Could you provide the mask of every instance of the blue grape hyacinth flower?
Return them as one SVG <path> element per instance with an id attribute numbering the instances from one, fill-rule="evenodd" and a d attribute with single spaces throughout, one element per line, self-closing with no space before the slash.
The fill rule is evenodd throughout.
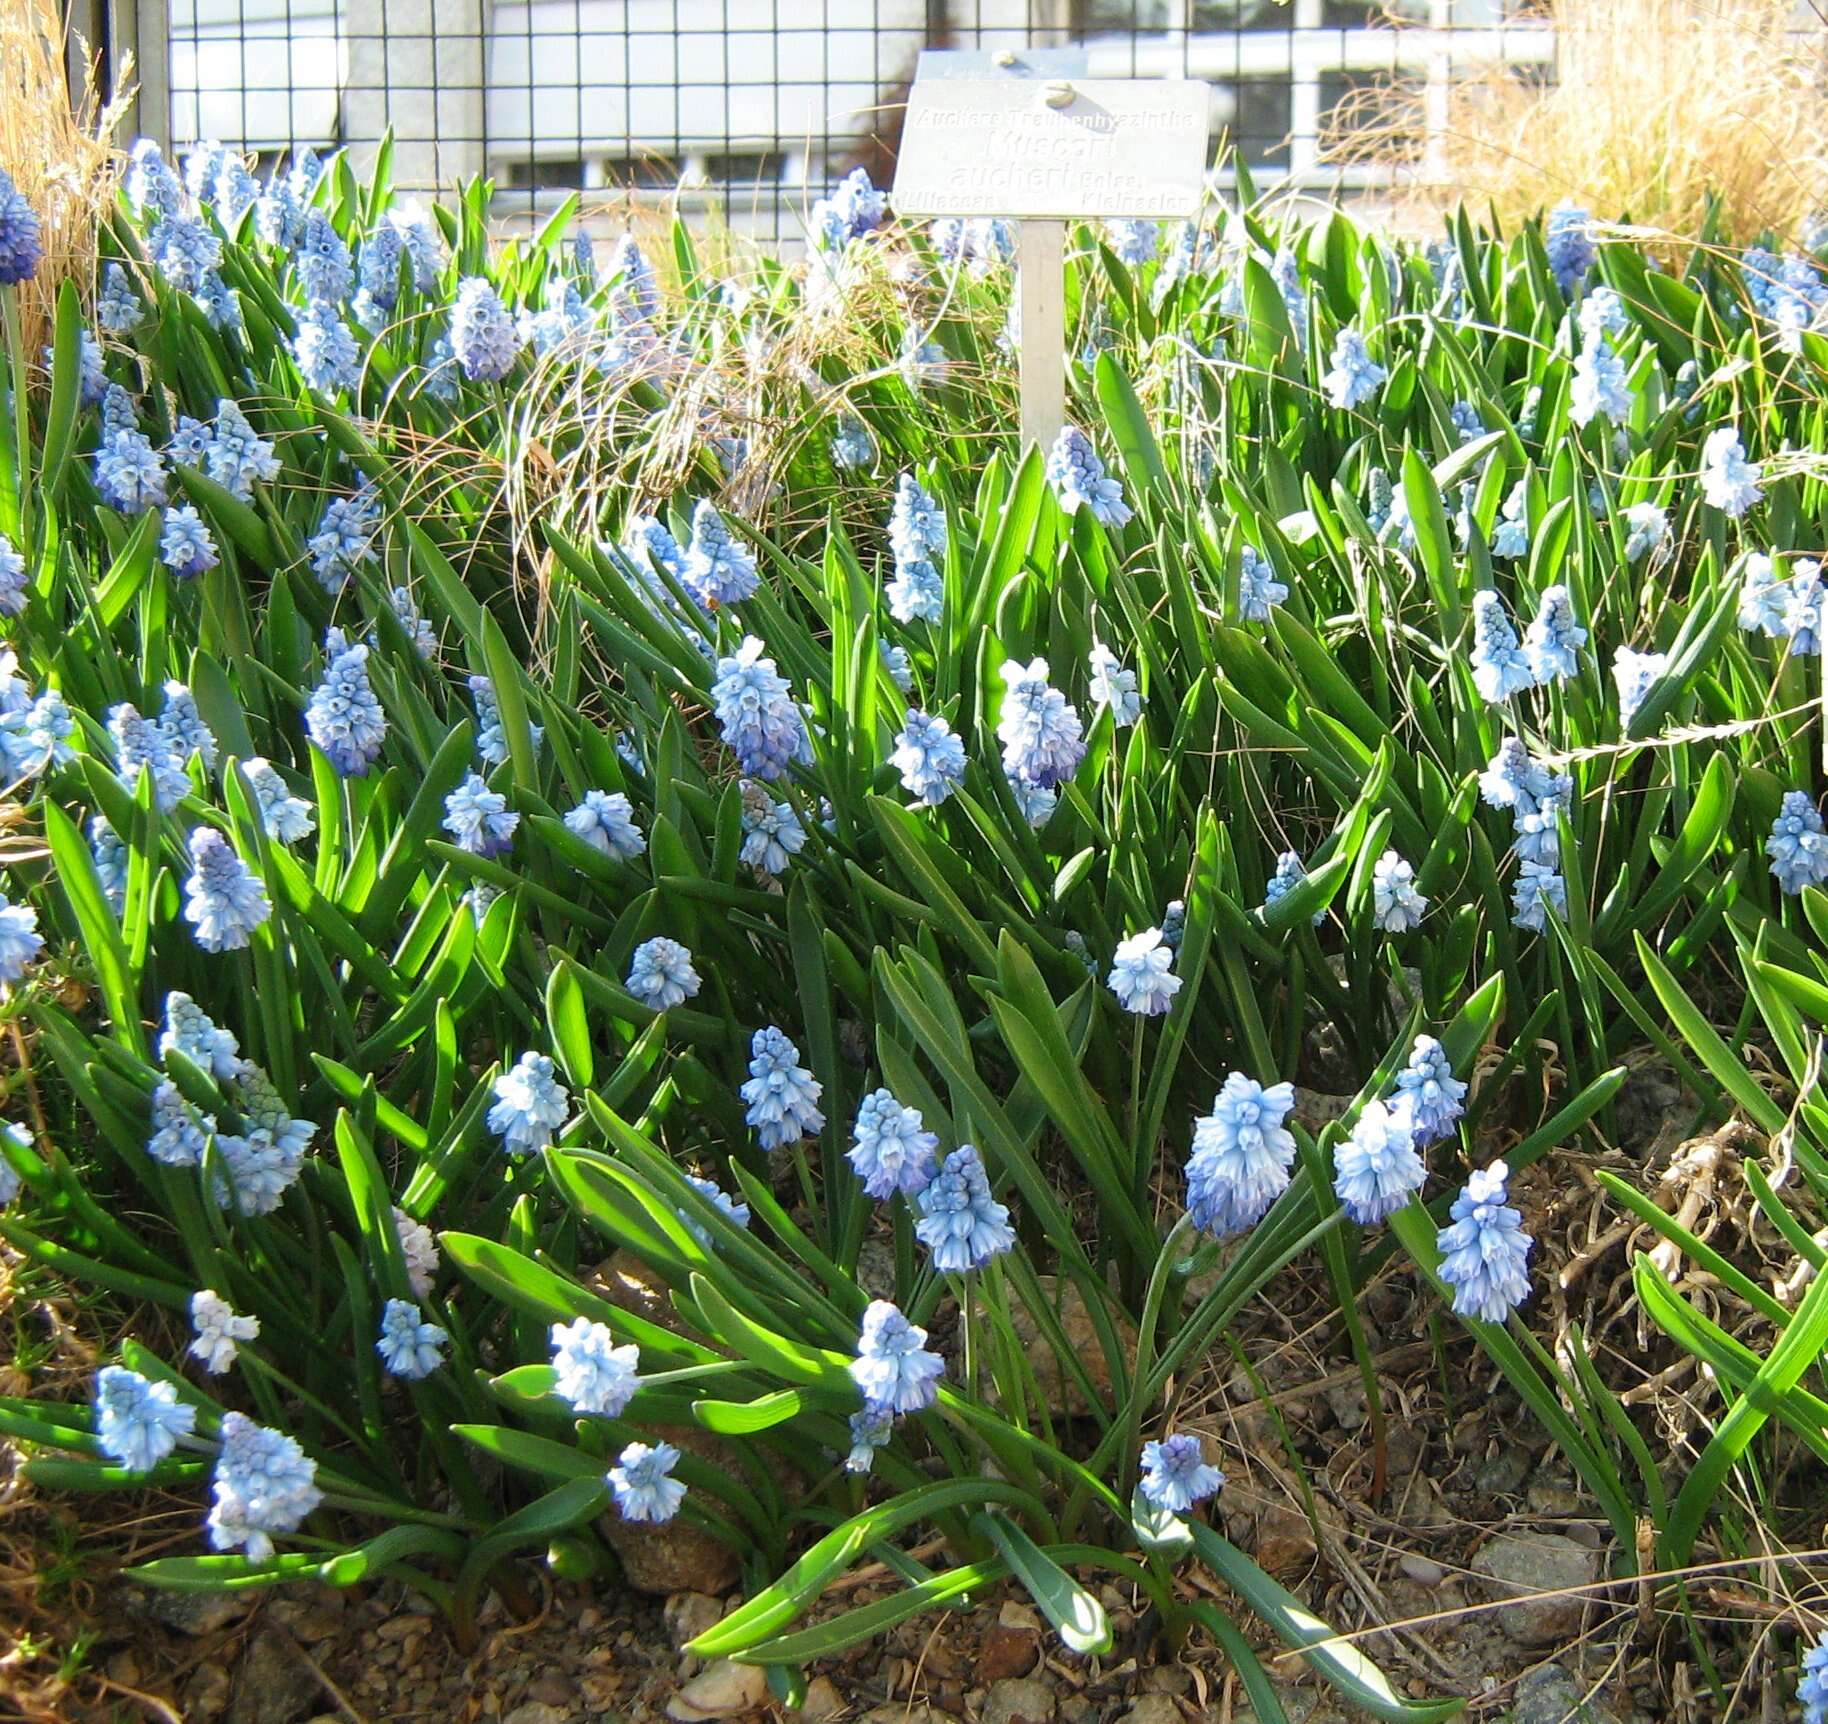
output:
<path id="1" fill-rule="evenodd" d="M 711 694 L 725 744 L 732 749 L 744 774 L 772 781 L 782 777 L 791 763 L 811 761 L 810 744 L 801 715 L 792 698 L 787 681 L 778 674 L 774 661 L 766 656 L 764 644 L 754 636 L 746 636 L 734 655 L 719 658 Z"/>
<path id="2" fill-rule="evenodd" d="M 521 342 L 516 326 L 492 283 L 486 277 L 470 276 L 461 280 L 450 316 L 450 341 L 452 353 L 465 376 L 472 381 L 496 381 L 506 376 L 518 358 Z"/>
<path id="3" fill-rule="evenodd" d="M 157 723 L 144 717 L 131 704 L 122 703 L 110 709 L 106 723 L 114 746 L 119 783 L 131 793 L 135 792 L 142 767 L 152 772 L 155 804 L 160 812 L 171 812 L 192 787 L 183 755 L 179 754 L 172 740 Z"/>
<path id="4" fill-rule="evenodd" d="M 292 257 L 294 272 L 305 299 L 339 304 L 351 296 L 354 286 L 354 272 L 349 249 L 323 211 L 313 208 L 306 212 L 301 236 Z"/>
<path id="5" fill-rule="evenodd" d="M 686 1174 L 686 1182 L 736 1227 L 747 1229 L 752 1218 L 748 1205 L 735 1198 L 711 1179 Z M 713 1234 L 686 1206 L 676 1208 L 675 1214 L 695 1240 L 708 1250 L 713 1246 Z"/>
<path id="6" fill-rule="evenodd" d="M 624 985 L 631 995 L 654 1011 L 666 1011 L 699 993 L 701 981 L 693 965 L 691 953 L 680 943 L 664 937 L 654 937 L 636 947 Z"/>
<path id="7" fill-rule="evenodd" d="M 1492 556 L 1508 559 L 1519 559 L 1527 555 L 1530 545 L 1527 481 L 1520 479 L 1507 494 L 1501 507 L 1499 520 L 1494 523 L 1490 544 Z"/>
<path id="8" fill-rule="evenodd" d="M 350 494 L 327 499 L 315 530 L 307 542 L 314 577 L 327 594 L 335 597 L 362 567 L 379 561 L 381 521 L 381 497 L 372 480 L 364 475 Z"/>
<path id="9" fill-rule="evenodd" d="M 1407 1107 L 1399 1101 L 1394 1107 L 1375 1100 L 1364 1105 L 1348 1136 L 1335 1146 L 1335 1191 L 1347 1215 L 1362 1227 L 1377 1224 L 1402 1207 L 1423 1184 L 1426 1171 L 1416 1151 L 1414 1124 Z"/>
<path id="10" fill-rule="evenodd" d="M 1254 1226 L 1288 1186 L 1297 1145 L 1284 1123 L 1295 1104 L 1294 1086 L 1284 1081 L 1267 1087 L 1234 1070 L 1215 1097 L 1211 1114 L 1196 1119 L 1186 1171 L 1188 1214 L 1195 1226 L 1221 1240 Z"/>
<path id="11" fill-rule="evenodd" d="M 184 191 L 181 181 L 168 165 L 156 140 L 142 137 L 133 144 L 124 181 L 124 188 L 135 216 L 141 218 L 176 212 L 182 206 Z"/>
<path id="12" fill-rule="evenodd" d="M 771 876 L 781 875 L 806 844 L 807 834 L 798 812 L 789 801 L 773 799 L 762 785 L 744 781 L 741 788 L 742 800 L 741 828 L 743 836 L 738 859 L 759 872 Z"/>
<path id="13" fill-rule="evenodd" d="M 1668 512 L 1656 503 L 1642 502 L 1627 507 L 1622 513 L 1627 529 L 1625 555 L 1627 562 L 1634 562 L 1647 555 L 1661 550 L 1669 540 Z"/>
<path id="14" fill-rule="evenodd" d="M 294 1532 L 323 1500 L 316 1482 L 316 1464 L 290 1435 L 258 1424 L 237 1411 L 229 1411 L 222 1418 L 218 1434 L 222 1444 L 213 1479 L 213 1500 L 207 1523 L 211 1546 L 220 1552 L 240 1546 L 252 1562 L 265 1562 L 274 1555 L 273 1535 Z"/>
<path id="15" fill-rule="evenodd" d="M 34 277 L 42 258 L 41 230 L 38 216 L 8 173 L 0 168 L 0 286 L 16 286 Z"/>
<path id="16" fill-rule="evenodd" d="M 1502 704 L 1533 685 L 1535 676 L 1500 596 L 1486 587 L 1474 592 L 1472 604 L 1473 642 L 1470 655 L 1471 676 L 1478 691 L 1489 703 Z"/>
<path id="17" fill-rule="evenodd" d="M 1786 792 L 1764 849 L 1771 859 L 1770 871 L 1785 894 L 1796 895 L 1806 886 L 1828 885 L 1828 841 L 1821 813 L 1813 799 L 1805 791 L 1793 790 Z"/>
<path id="18" fill-rule="evenodd" d="M 898 772 L 903 787 L 914 799 L 914 805 L 929 807 L 942 804 L 963 781 L 967 762 L 962 739 L 954 734 L 944 717 L 910 708 L 901 732 L 895 737 L 889 763 Z"/>
<path id="19" fill-rule="evenodd" d="M 1265 898 L 1261 911 L 1266 912 L 1309 876 L 1301 855 L 1293 851 L 1285 851 L 1278 854 L 1273 872 L 1266 883 Z M 1325 919 L 1326 911 L 1324 907 L 1314 912 L 1310 918 L 1312 925 L 1319 926 Z"/>
<path id="20" fill-rule="evenodd" d="M 117 918 L 124 915 L 129 854 L 126 846 L 105 816 L 97 815 L 91 818 L 87 828 L 92 857 L 103 893 Z"/>
<path id="21" fill-rule="evenodd" d="M 482 857 L 498 856 L 508 851 L 520 819 L 519 813 L 508 809 L 506 795 L 491 790 L 480 774 L 473 771 L 445 799 L 444 825 L 459 848 Z"/>
<path id="22" fill-rule="evenodd" d="M 647 847 L 645 836 L 635 821 L 632 805 L 626 794 L 593 789 L 586 792 L 581 803 L 563 817 L 566 828 L 594 849 L 619 861 L 630 861 L 644 853 Z"/>
<path id="23" fill-rule="evenodd" d="M 834 468 L 840 471 L 855 471 L 870 466 L 875 459 L 875 445 L 867 427 L 862 420 L 853 415 L 846 414 L 841 417 L 830 441 L 829 452 Z"/>
<path id="24" fill-rule="evenodd" d="M 914 684 L 913 666 L 907 650 L 879 636 L 877 641 L 878 655 L 883 667 L 899 691 L 905 695 L 912 692 Z"/>
<path id="25" fill-rule="evenodd" d="M 1591 231 L 1591 217 L 1588 211 L 1565 200 L 1549 212 L 1544 227 L 1544 246 L 1551 271 L 1564 294 L 1572 295 L 1586 277 L 1597 255 L 1597 250 Z"/>
<path id="26" fill-rule="evenodd" d="M 1371 358 L 1364 336 L 1356 327 L 1346 326 L 1337 333 L 1331 352 L 1331 364 L 1320 383 L 1332 407 L 1342 410 L 1353 410 L 1372 398 L 1386 379 L 1386 370 Z"/>
<path id="27" fill-rule="evenodd" d="M 1415 888 L 1413 866 L 1392 849 L 1380 856 L 1373 870 L 1373 917 L 1378 926 L 1388 933 L 1404 933 L 1418 926 L 1428 910 L 1428 899 Z"/>
<path id="28" fill-rule="evenodd" d="M 160 540 L 160 560 L 176 579 L 192 579 L 217 566 L 220 559 L 212 534 L 194 506 L 189 504 L 165 509 Z"/>
<path id="29" fill-rule="evenodd" d="M 1828 603 L 1828 589 L 1821 577 L 1821 564 L 1815 559 L 1797 558 L 1785 603 L 1783 622 L 1789 653 L 1796 656 L 1820 656 L 1822 651 L 1823 613 Z"/>
<path id="30" fill-rule="evenodd" d="M 244 948 L 249 944 L 253 931 L 267 921 L 273 910 L 264 885 L 220 831 L 213 827 L 201 826 L 193 829 L 188 842 L 193 868 L 185 883 L 184 918 L 192 924 L 197 945 L 212 953 Z"/>
<path id="31" fill-rule="evenodd" d="M 389 590 L 389 607 L 419 658 L 430 661 L 437 651 L 439 642 L 432 624 L 419 612 L 410 589 L 404 586 L 395 586 Z"/>
<path id="32" fill-rule="evenodd" d="M 1828 1724 L 1828 1632 L 1824 1632 L 1813 1646 L 1805 1652 L 1801 1665 L 1801 1676 L 1797 1691 L 1797 1699 L 1803 1708 L 1803 1724 Z"/>
<path id="33" fill-rule="evenodd" d="M 549 1057 L 530 1050 L 522 1054 L 515 1065 L 500 1075 L 493 1086 L 494 1102 L 487 1115 L 488 1127 L 502 1139 L 505 1152 L 516 1157 L 540 1151 L 549 1145 L 570 1114 L 570 1094 L 557 1076 L 554 1063 Z"/>
<path id="34" fill-rule="evenodd" d="M 1205 1461 L 1201 1438 L 1188 1432 L 1145 1443 L 1141 1453 L 1140 1495 L 1155 1508 L 1176 1515 L 1186 1514 L 1201 1502 L 1217 1494 L 1227 1481 L 1221 1469 Z"/>
<path id="35" fill-rule="evenodd" d="M 1135 512 L 1125 503 L 1120 483 L 1109 475 L 1084 431 L 1070 425 L 1063 428 L 1046 456 L 1045 473 L 1062 510 L 1071 515 L 1084 506 L 1097 521 L 1111 528 L 1122 528 Z"/>
<path id="36" fill-rule="evenodd" d="M 639 1388 L 639 1352 L 636 1344 L 617 1345 L 612 1330 L 605 1324 L 581 1316 L 568 1323 L 552 1323 L 549 1331 L 555 1374 L 553 1393 L 568 1403 L 576 1414 L 620 1418 Z"/>
<path id="37" fill-rule="evenodd" d="M 1736 621 L 1741 629 L 1776 639 L 1782 639 L 1788 631 L 1790 580 L 1778 574 L 1774 558 L 1768 554 L 1752 553 L 1744 557 Z"/>
<path id="38" fill-rule="evenodd" d="M 850 242 L 876 230 L 887 217 L 887 195 L 875 187 L 866 169 L 860 166 L 852 169 L 829 195 L 816 201 L 809 217 L 814 246 L 827 251 L 842 251 Z"/>
<path id="39" fill-rule="evenodd" d="M 686 1484 L 670 1476 L 681 1455 L 675 1445 L 662 1441 L 652 1445 L 632 1441 L 621 1451 L 617 1463 L 606 1475 L 619 1516 L 626 1521 L 660 1525 L 674 1519 L 686 1495 Z"/>
<path id="40" fill-rule="evenodd" d="M 1569 589 L 1565 585 L 1555 584 L 1543 589 L 1537 614 L 1526 630 L 1523 649 L 1530 673 L 1537 683 L 1546 684 L 1574 677 L 1578 670 L 1577 654 L 1587 641 L 1587 631 L 1576 621 Z"/>
<path id="41" fill-rule="evenodd" d="M 887 1088 L 880 1088 L 864 1096 L 858 1108 L 847 1158 L 869 1197 L 882 1202 L 898 1191 L 911 1199 L 924 1189 L 938 1171 L 938 1135 L 925 1129 L 919 1110 L 902 1104 Z"/>
<path id="42" fill-rule="evenodd" d="M 701 499 L 694 509 L 692 533 L 681 570 L 681 582 L 702 607 L 738 605 L 754 595 L 760 584 L 755 557 L 746 545 L 732 535 L 720 512 L 709 499 Z"/>
<path id="43" fill-rule="evenodd" d="M 1048 661 L 1037 657 L 1025 665 L 1013 659 L 1000 669 L 1006 690 L 998 723 L 998 735 L 1004 746 L 1003 763 L 1011 781 L 1050 790 L 1073 775 L 1085 753 L 1082 723 L 1065 696 L 1050 685 Z"/>
<path id="44" fill-rule="evenodd" d="M 1438 1232 L 1437 1245 L 1442 1254 L 1440 1278 L 1453 1289 L 1452 1307 L 1457 1315 L 1500 1324 L 1530 1295 L 1527 1264 L 1534 1241 L 1523 1229 L 1521 1212 L 1505 1203 L 1509 1169 L 1501 1159 L 1472 1174 L 1451 1207 L 1449 1224 Z"/>
<path id="45" fill-rule="evenodd" d="M 1552 864 L 1523 860 L 1512 888 L 1513 925 L 1523 930 L 1541 933 L 1546 930 L 1548 915 L 1566 918 L 1566 880 Z"/>
<path id="46" fill-rule="evenodd" d="M 1669 662 L 1668 655 L 1662 652 L 1641 653 L 1627 646 L 1621 646 L 1616 651 L 1612 671 L 1617 692 L 1621 727 L 1628 729 L 1651 688 L 1667 671 Z"/>
<path id="47" fill-rule="evenodd" d="M 166 474 L 162 458 L 142 433 L 128 427 L 107 434 L 94 456 L 94 482 L 104 504 L 130 517 L 164 506 L 167 500 Z"/>
<path id="48" fill-rule="evenodd" d="M 101 1451 L 131 1473 L 148 1473 L 174 1449 L 181 1437 L 189 1436 L 195 1427 L 196 1407 L 178 1399 L 173 1383 L 153 1380 L 121 1366 L 104 1366 L 97 1374 L 94 1392 L 95 1432 Z"/>
<path id="49" fill-rule="evenodd" d="M 924 1349 L 929 1335 L 924 1328 L 911 1323 L 894 1303 L 876 1299 L 867 1307 L 860 1328 L 857 1356 L 847 1368 L 863 1397 L 867 1409 L 896 1416 L 925 1410 L 935 1403 L 945 1363 L 938 1354 Z"/>
<path id="50" fill-rule="evenodd" d="M 1604 417 L 1617 426 L 1629 418 L 1633 401 L 1624 364 L 1614 351 L 1609 340 L 1602 335 L 1585 346 L 1575 360 L 1569 392 L 1568 415 L 1575 425 L 1584 427 L 1596 417 Z"/>
<path id="51" fill-rule="evenodd" d="M 1131 267 L 1137 267 L 1153 260 L 1160 249 L 1161 231 L 1159 224 L 1153 220 L 1124 218 L 1107 221 L 1105 225 L 1106 240 L 1119 261 Z"/>
<path id="52" fill-rule="evenodd" d="M 1095 641 L 1088 656 L 1090 675 L 1090 689 L 1095 709 L 1110 709 L 1115 729 L 1126 728 L 1136 723 L 1141 715 L 1143 703 L 1138 690 L 1138 677 L 1136 672 L 1123 666 L 1114 653 L 1101 642 Z"/>
<path id="53" fill-rule="evenodd" d="M 190 1302 L 193 1337 L 186 1350 L 208 1374 L 219 1375 L 230 1369 L 238 1358 L 240 1343 L 258 1338 L 261 1326 L 258 1317 L 238 1315 L 226 1300 L 212 1290 L 204 1289 L 194 1293 Z"/>
<path id="54" fill-rule="evenodd" d="M 893 1414 L 868 1406 L 849 1414 L 851 1445 L 844 1462 L 845 1470 L 854 1475 L 865 1475 L 872 1471 L 876 1452 L 887 1444 L 891 1437 L 894 1423 Z"/>
<path id="55" fill-rule="evenodd" d="M 239 405 L 233 399 L 221 398 L 213 425 L 206 463 L 209 476 L 241 501 L 252 501 L 254 482 L 271 483 L 283 471 L 273 444 L 259 437 Z"/>
<path id="56" fill-rule="evenodd" d="M 466 680 L 476 711 L 476 747 L 479 758 L 486 764 L 493 766 L 505 764 L 510 759 L 511 749 L 492 679 L 484 675 L 472 675 Z M 544 734 L 543 727 L 529 723 L 529 739 L 534 750 L 539 750 Z"/>
<path id="57" fill-rule="evenodd" d="M 443 1327 L 425 1320 L 418 1306 L 407 1300 L 391 1297 L 384 1305 L 375 1349 L 388 1373 L 406 1380 L 423 1380 L 443 1363 L 443 1348 L 449 1343 L 449 1333 Z"/>
<path id="58" fill-rule="evenodd" d="M 748 1078 L 738 1091 L 747 1108 L 745 1122 L 756 1131 L 763 1150 L 782 1149 L 820 1131 L 825 1119 L 818 1105 L 823 1087 L 811 1071 L 799 1065 L 798 1047 L 776 1026 L 767 1026 L 753 1034 Z"/>
<path id="59" fill-rule="evenodd" d="M 162 1062 L 174 1050 L 222 1083 L 228 1083 L 239 1075 L 243 1065 L 237 1039 L 231 1031 L 216 1024 L 188 994 L 175 990 L 167 994 L 164 1004 L 164 1025 L 156 1048 Z"/>
<path id="60" fill-rule="evenodd" d="M 1171 971 L 1175 952 L 1166 942 L 1161 928 L 1151 928 L 1123 939 L 1116 948 L 1107 984 L 1123 1010 L 1144 1016 L 1166 1014 L 1182 985 L 1182 979 Z"/>
<path id="61" fill-rule="evenodd" d="M 175 759 L 187 763 L 193 754 L 199 757 L 206 771 L 215 769 L 220 751 L 216 739 L 202 717 L 192 693 L 185 685 L 175 680 L 167 680 L 163 686 L 165 700 L 158 722 L 158 729 L 167 742 Z"/>
<path id="62" fill-rule="evenodd" d="M 361 378 L 360 356 L 354 339 L 335 304 L 314 300 L 299 315 L 291 346 L 298 372 L 309 388 L 329 396 L 360 391 Z"/>
<path id="63" fill-rule="evenodd" d="M 948 544 L 948 524 L 943 508 L 910 472 L 899 476 L 887 529 L 891 549 L 898 563 L 922 560 L 936 563 L 944 558 Z"/>
<path id="64" fill-rule="evenodd" d="M 905 559 L 897 557 L 894 573 L 883 589 L 892 618 L 904 624 L 916 621 L 939 622 L 944 614 L 944 579 L 933 562 L 924 557 Z"/>
<path id="65" fill-rule="evenodd" d="M 14 905 L 0 892 L 0 988 L 9 988 L 23 979 L 26 969 L 37 957 L 45 944 L 37 926 L 37 910 L 29 905 Z"/>
<path id="66" fill-rule="evenodd" d="M 1762 465 L 1747 461 L 1744 448 L 1735 427 L 1723 426 L 1709 433 L 1703 445 L 1701 479 L 1705 501 L 1734 519 L 1743 515 L 1762 498 Z"/>
<path id="67" fill-rule="evenodd" d="M 1290 592 L 1287 584 L 1277 579 L 1272 565 L 1252 546 L 1246 543 L 1240 552 L 1239 613 L 1245 621 L 1268 622 L 1274 608 L 1286 601 Z"/>
<path id="68" fill-rule="evenodd" d="M 1425 1145 L 1449 1136 L 1464 1111 L 1467 1084 L 1456 1077 L 1445 1049 L 1435 1037 L 1418 1034 L 1407 1063 L 1396 1073 L 1394 1107 L 1399 1101 L 1419 1145 Z"/>
<path id="69" fill-rule="evenodd" d="M 202 1115 L 186 1101 L 173 1082 L 163 1079 L 154 1089 L 151 1100 L 149 1133 L 145 1147 L 149 1157 L 169 1166 L 186 1167 L 200 1165 L 209 1137 L 217 1129 L 214 1116 Z"/>
<path id="70" fill-rule="evenodd" d="M 1008 1208 L 994 1200 L 982 1162 L 974 1146 L 967 1144 L 949 1154 L 915 1201 L 920 1217 L 915 1226 L 916 1237 L 931 1250 L 934 1267 L 944 1272 L 965 1272 L 976 1269 L 1012 1247 L 1016 1238 L 1008 1223 Z"/>
<path id="71" fill-rule="evenodd" d="M 263 830 L 273 841 L 286 845 L 297 843 L 310 834 L 314 826 L 314 809 L 310 802 L 292 795 L 288 785 L 269 761 L 260 756 L 241 762 L 241 770 L 254 794 L 261 814 Z"/>
<path id="72" fill-rule="evenodd" d="M 308 737 L 341 776 L 352 777 L 365 775 L 379 757 L 386 737 L 387 720 L 368 678 L 368 646 L 357 643 L 334 654 L 323 679 L 314 690 L 306 706 L 305 720 Z"/>

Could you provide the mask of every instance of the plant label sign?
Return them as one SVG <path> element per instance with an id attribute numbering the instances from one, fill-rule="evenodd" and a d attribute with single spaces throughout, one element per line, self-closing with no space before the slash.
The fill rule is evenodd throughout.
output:
<path id="1" fill-rule="evenodd" d="M 931 218 L 1002 217 L 1020 221 L 1018 244 L 1022 445 L 1050 446 L 1064 423 L 1065 357 L 1063 262 L 1066 221 L 1109 218 L 1182 219 L 1196 216 L 1203 195 L 1209 146 L 1210 86 L 1198 80 L 1102 80 L 1003 76 L 918 79 L 909 95 L 892 196 L 899 215 Z"/>
<path id="2" fill-rule="evenodd" d="M 1209 141 L 1209 85 L 1197 80 L 1080 80 L 1003 77 L 924 80 L 912 86 L 892 193 L 899 214 L 923 217 L 997 216 L 1017 219 L 1186 218 L 1196 214 L 1202 196 Z"/>

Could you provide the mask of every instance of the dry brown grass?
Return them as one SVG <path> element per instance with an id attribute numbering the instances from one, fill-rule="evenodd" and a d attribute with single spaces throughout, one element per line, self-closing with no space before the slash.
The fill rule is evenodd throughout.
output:
<path id="1" fill-rule="evenodd" d="M 45 260 L 32 280 L 19 288 L 19 306 L 26 351 L 35 354 L 47 342 L 57 293 L 64 279 L 74 278 L 87 296 L 93 289 L 97 226 L 113 200 L 117 158 L 112 140 L 128 104 L 125 94 L 103 104 L 88 76 L 73 97 L 64 66 L 65 35 L 54 0 L 0 0 L 0 162 L 40 218 Z M 78 43 L 80 62 L 91 64 L 86 48 Z"/>
<path id="2" fill-rule="evenodd" d="M 1722 205 L 1715 236 L 1743 243 L 1767 228 L 1785 236 L 1828 207 L 1828 19 L 1817 0 L 1799 6 L 1795 0 L 1544 0 L 1532 13 L 1554 25 L 1558 47 L 1553 83 L 1501 68 L 1457 81 L 1449 92 L 1446 134 L 1410 190 L 1423 205 L 1489 205 L 1508 226 L 1568 198 L 1603 219 L 1621 219 L 1689 238 L 1701 233 L 1713 199 Z M 1334 160 L 1408 162 L 1425 127 L 1423 90 L 1387 84 L 1336 112 L 1330 154 Z"/>

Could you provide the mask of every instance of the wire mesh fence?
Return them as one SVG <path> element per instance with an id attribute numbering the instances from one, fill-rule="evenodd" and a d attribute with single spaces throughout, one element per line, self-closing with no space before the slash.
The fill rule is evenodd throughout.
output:
<path id="1" fill-rule="evenodd" d="M 368 156 L 391 133 L 397 184 L 429 188 L 488 173 L 507 208 L 535 211 L 577 188 L 597 210 L 650 202 L 717 214 L 734 228 L 777 243 L 799 237 L 807 204 L 833 179 L 860 163 L 882 180 L 891 172 L 902 104 L 922 49 L 1016 50 L 1082 44 L 1089 76 L 1202 78 L 1213 87 L 1213 127 L 1262 180 L 1287 176 L 1312 187 L 1364 182 L 1379 170 L 1327 165 L 1321 145 L 1330 127 L 1370 83 L 1412 85 L 1424 98 L 1460 75 L 1498 65 L 1537 69 L 1553 61 L 1549 31 L 1500 0 L 1145 0 L 116 0 L 102 6 L 115 39 L 137 43 L 147 92 L 139 125 L 177 146 L 211 138 L 265 159 L 303 143 Z M 1426 159 L 1427 135 L 1412 140 L 1415 159 Z"/>

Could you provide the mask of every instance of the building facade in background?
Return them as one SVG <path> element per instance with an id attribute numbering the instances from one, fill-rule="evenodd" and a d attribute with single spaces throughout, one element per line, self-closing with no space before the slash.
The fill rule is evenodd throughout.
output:
<path id="1" fill-rule="evenodd" d="M 809 198 L 857 162 L 885 177 L 893 160 L 901 100 L 923 47 L 995 49 L 1086 43 L 1093 76 L 1199 76 L 1215 86 L 1214 123 L 1261 175 L 1315 179 L 1326 116 L 1342 96 L 1372 78 L 1441 82 L 1460 70 L 1497 61 L 1539 66 L 1551 53 L 1541 26 L 1505 21 L 1505 0 L 1407 0 L 1395 7 L 1366 0 L 137 0 L 139 42 L 168 42 L 170 141 L 213 138 L 267 157 L 302 142 L 369 155 L 391 127 L 398 183 L 431 187 L 485 172 L 532 210 L 580 187 L 598 204 L 679 199 L 688 210 L 717 209 L 734 227 L 776 239 L 796 237 Z"/>

